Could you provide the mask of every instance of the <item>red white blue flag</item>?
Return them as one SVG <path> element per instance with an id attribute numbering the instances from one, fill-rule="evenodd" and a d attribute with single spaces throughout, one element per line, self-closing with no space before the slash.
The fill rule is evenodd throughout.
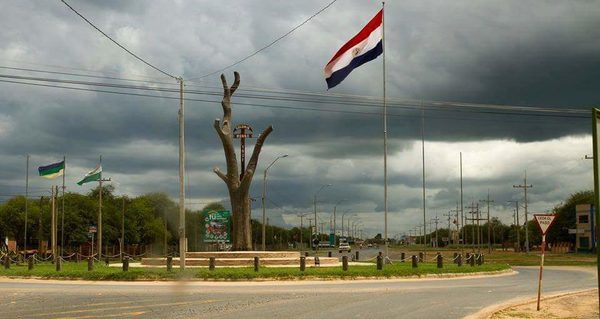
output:
<path id="1" fill-rule="evenodd" d="M 325 76 L 327 83 L 329 89 L 334 87 L 342 81 L 357 67 L 376 58 L 383 53 L 383 8 L 375 16 L 361 31 L 339 49 L 327 64 L 324 69 Z"/>

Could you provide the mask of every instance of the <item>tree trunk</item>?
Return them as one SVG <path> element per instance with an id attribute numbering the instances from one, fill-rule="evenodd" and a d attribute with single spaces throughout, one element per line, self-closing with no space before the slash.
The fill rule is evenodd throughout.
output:
<path id="1" fill-rule="evenodd" d="M 252 154 L 242 177 L 238 173 L 238 165 L 233 140 L 233 131 L 231 101 L 231 97 L 239 85 L 240 81 L 239 74 L 234 71 L 235 79 L 234 84 L 230 87 L 228 86 L 224 75 L 220 75 L 223 87 L 223 99 L 221 104 L 223 109 L 223 117 L 222 121 L 218 119 L 214 121 L 214 127 L 222 143 L 225 155 L 227 166 L 227 173 L 222 173 L 218 167 L 214 167 L 214 172 L 226 183 L 229 192 L 232 210 L 232 245 L 234 250 L 252 250 L 252 245 L 251 224 L 249 191 L 252 179 L 257 165 L 260 152 L 264 141 L 273 130 L 272 126 L 267 127 L 260 135 L 257 139 Z"/>

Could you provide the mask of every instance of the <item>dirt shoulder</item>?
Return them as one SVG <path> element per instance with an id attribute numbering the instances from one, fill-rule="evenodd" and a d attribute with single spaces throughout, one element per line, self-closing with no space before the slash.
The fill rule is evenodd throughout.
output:
<path id="1" fill-rule="evenodd" d="M 571 293 L 543 298 L 540 305 L 540 311 L 536 311 L 537 305 L 536 300 L 530 300 L 526 302 L 514 305 L 504 309 L 493 312 L 488 318 L 493 319 L 520 319 L 524 318 L 531 319 L 561 318 L 594 319 L 599 318 L 598 293 L 598 289 L 592 289 L 581 292 Z"/>

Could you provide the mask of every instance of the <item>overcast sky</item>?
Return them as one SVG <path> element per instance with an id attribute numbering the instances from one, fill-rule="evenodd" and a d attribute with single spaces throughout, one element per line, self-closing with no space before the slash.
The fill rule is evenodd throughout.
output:
<path id="1" fill-rule="evenodd" d="M 459 154 L 463 154 L 464 206 L 491 196 L 491 214 L 511 223 L 513 206 L 506 201 L 523 199 L 523 192 L 512 187 L 522 183 L 527 169 L 530 213 L 550 210 L 574 192 L 592 188 L 592 163 L 583 156 L 592 154 L 590 108 L 599 104 L 600 60 L 600 4 L 590 1 L 387 1 L 385 18 L 389 152 L 389 237 L 401 234 L 423 222 L 420 106 L 424 107 L 426 209 L 428 221 L 438 215 L 447 226 L 444 215 L 460 201 Z M 337 213 L 349 211 L 370 236 L 383 231 L 383 191 L 382 56 L 354 71 L 343 83 L 327 92 L 322 69 L 339 47 L 357 33 L 381 8 L 381 1 L 340 0 L 279 42 L 224 72 L 231 83 L 234 69 L 241 73 L 241 87 L 233 101 L 233 123 L 249 123 L 257 134 L 271 123 L 275 129 L 264 146 L 250 195 L 258 199 L 253 206 L 253 217 L 261 214 L 262 171 L 279 155 L 290 154 L 268 170 L 267 213 L 272 224 L 298 226 L 297 214 L 313 211 L 313 196 L 323 184 L 333 184 L 318 194 L 319 217 L 326 221 L 338 201 Z M 45 195 L 51 183 L 36 176 L 37 167 L 67 158 L 67 190 L 85 193 L 94 185 L 79 186 L 74 184 L 103 157 L 104 177 L 111 177 L 117 193 L 133 196 L 149 192 L 166 192 L 174 198 L 178 197 L 178 102 L 174 93 L 55 83 L 0 77 L 0 80 L 155 95 L 161 98 L 114 94 L 0 82 L 0 200 L 25 192 L 25 154 L 31 154 L 30 187 L 33 196 Z M 186 103 L 187 186 L 188 208 L 197 210 L 210 201 L 222 201 L 229 206 L 225 184 L 211 171 L 214 166 L 225 168 L 223 151 L 211 123 L 221 115 L 219 74 L 202 77 L 242 59 L 275 40 L 331 2 L 327 1 L 95 1 L 69 0 L 70 4 L 121 44 L 166 72 L 187 79 L 186 89 L 195 91 Z M 177 89 L 177 82 L 131 57 L 92 28 L 59 1 L 8 1 L 0 12 L 0 76 L 22 76 Z M 538 107 L 559 112 L 515 111 L 517 106 Z M 9 69 L 5 67 L 98 76 L 92 77 Z M 460 103 L 472 103 L 481 108 L 466 108 Z M 432 106 L 434 101 L 444 103 L 444 109 Z M 493 109 L 486 105 L 510 105 Z"/>

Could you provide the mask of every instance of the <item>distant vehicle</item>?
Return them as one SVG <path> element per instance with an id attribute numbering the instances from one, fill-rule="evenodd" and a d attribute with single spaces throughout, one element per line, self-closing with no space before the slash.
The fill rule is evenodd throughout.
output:
<path id="1" fill-rule="evenodd" d="M 344 251 L 351 252 L 351 248 L 349 244 L 346 242 L 341 242 L 338 247 L 339 253 L 342 253 Z"/>
<path id="2" fill-rule="evenodd" d="M 370 242 L 367 246 L 368 248 L 372 248 L 373 246 Z"/>

